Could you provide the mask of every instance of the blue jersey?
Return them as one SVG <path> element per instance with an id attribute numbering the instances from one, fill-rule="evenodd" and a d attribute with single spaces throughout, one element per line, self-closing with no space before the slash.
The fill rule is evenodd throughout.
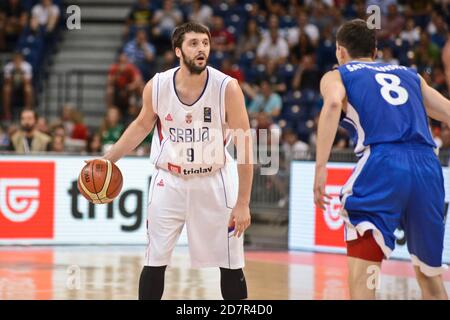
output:
<path id="1" fill-rule="evenodd" d="M 356 146 L 355 151 L 359 156 L 366 147 L 374 144 L 403 142 L 423 144 L 436 147 L 431 135 L 422 96 L 420 79 L 415 70 L 407 67 L 383 63 L 354 61 L 338 67 L 346 92 L 348 101 L 346 114 L 341 123 L 350 133 Z"/>

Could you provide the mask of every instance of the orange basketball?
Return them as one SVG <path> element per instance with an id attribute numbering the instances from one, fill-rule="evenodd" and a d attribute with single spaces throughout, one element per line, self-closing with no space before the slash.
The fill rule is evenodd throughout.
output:
<path id="1" fill-rule="evenodd" d="M 96 159 L 91 161 L 84 166 L 78 178 L 78 189 L 83 196 L 89 201 L 95 204 L 110 203 L 120 193 L 123 184 L 123 180 L 121 172 L 117 166 L 109 160 L 101 159 Z"/>

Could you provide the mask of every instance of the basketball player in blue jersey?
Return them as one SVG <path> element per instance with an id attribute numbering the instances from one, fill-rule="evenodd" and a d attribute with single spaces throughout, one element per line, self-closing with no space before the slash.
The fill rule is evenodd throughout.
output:
<path id="1" fill-rule="evenodd" d="M 242 91 L 236 80 L 207 65 L 210 48 L 210 34 L 208 28 L 197 23 L 190 22 L 175 28 L 172 38 L 173 48 L 180 61 L 180 66 L 155 75 L 146 85 L 143 92 L 143 106 L 139 115 L 130 125 L 116 144 L 103 157 L 114 162 L 135 149 L 156 125 L 151 151 L 151 161 L 155 166 L 149 191 L 147 227 L 148 231 L 148 244 L 144 268 L 141 274 L 139 286 L 139 299 L 162 299 L 166 266 L 170 265 L 172 252 L 184 226 L 186 225 L 191 263 L 193 268 L 213 267 L 220 268 L 222 295 L 224 299 L 247 299 L 247 289 L 243 269 L 244 265 L 243 234 L 250 224 L 249 204 L 253 173 L 250 135 L 245 136 L 241 143 L 236 143 L 238 136 L 226 133 L 240 131 L 249 133 L 250 127 Z M 226 144 L 234 137 L 239 161 L 237 168 L 239 181 L 235 185 L 226 163 L 233 162 L 226 150 Z"/>
<path id="2" fill-rule="evenodd" d="M 355 142 L 355 152 L 359 159 L 352 175 L 342 189 L 341 194 L 342 209 L 341 214 L 345 222 L 345 236 L 348 259 L 350 295 L 352 299 L 374 299 L 377 282 L 371 281 L 380 269 L 382 260 L 388 258 L 395 246 L 395 229 L 400 226 L 405 232 L 407 243 L 423 299 L 448 299 L 441 275 L 447 268 L 442 262 L 444 231 L 444 190 L 442 169 L 434 150 L 436 146 L 430 133 L 427 116 L 450 125 L 450 102 L 425 82 L 413 69 L 401 66 L 374 62 L 376 51 L 376 31 L 368 28 L 365 21 L 357 19 L 343 24 L 338 31 L 336 55 L 339 63 L 338 69 L 327 73 L 322 78 L 320 87 L 324 102 L 319 121 L 314 191 L 314 202 L 323 209 L 329 202 L 329 197 L 325 192 L 327 173 L 326 167 L 339 122 L 349 130 Z"/>

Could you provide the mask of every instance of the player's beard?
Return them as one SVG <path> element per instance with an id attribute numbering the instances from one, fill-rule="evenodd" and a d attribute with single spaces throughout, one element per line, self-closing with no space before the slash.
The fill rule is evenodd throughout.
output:
<path id="1" fill-rule="evenodd" d="M 208 63 L 208 58 L 205 54 L 205 62 L 204 66 L 197 66 L 195 63 L 196 56 L 194 59 L 190 59 L 186 56 L 182 50 L 181 49 L 181 53 L 183 58 L 183 62 L 184 64 L 188 69 L 191 74 L 195 74 L 198 75 L 205 70 Z"/>

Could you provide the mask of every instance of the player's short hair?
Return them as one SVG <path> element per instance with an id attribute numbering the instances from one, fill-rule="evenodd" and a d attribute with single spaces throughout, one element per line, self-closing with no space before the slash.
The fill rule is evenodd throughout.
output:
<path id="1" fill-rule="evenodd" d="M 210 41 L 211 37 L 209 29 L 209 28 L 202 24 L 195 22 L 188 22 L 176 27 L 176 28 L 172 34 L 172 45 L 173 49 L 178 48 L 176 47 L 181 48 L 182 44 L 184 40 L 184 35 L 189 32 L 208 34 L 207 35 Z"/>
<path id="2" fill-rule="evenodd" d="M 338 29 L 336 38 L 339 45 L 345 47 L 352 58 L 372 57 L 377 45 L 376 37 L 376 33 L 375 29 L 369 29 L 365 20 L 359 19 L 355 19 L 350 21 L 346 22 Z"/>

